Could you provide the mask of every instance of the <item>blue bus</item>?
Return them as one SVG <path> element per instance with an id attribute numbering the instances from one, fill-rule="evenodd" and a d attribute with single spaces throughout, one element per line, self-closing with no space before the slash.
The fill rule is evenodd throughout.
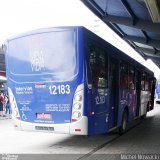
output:
<path id="1" fill-rule="evenodd" d="M 106 133 L 118 127 L 120 133 L 125 132 L 127 124 L 137 118 L 146 116 L 147 112 L 153 109 L 155 84 L 154 74 L 149 70 L 119 50 L 90 31 L 81 26 L 73 26 L 71 27 L 59 27 L 36 30 L 17 36 L 6 41 L 6 59 L 7 79 L 9 96 L 13 113 L 12 117 L 15 123 L 14 127 L 20 130 L 37 131 L 44 131 L 56 133 L 63 133 L 77 135 L 90 135 Z"/>
<path id="2" fill-rule="evenodd" d="M 160 103 L 160 79 L 157 80 L 157 81 L 155 93 L 155 99 L 156 103 Z"/>

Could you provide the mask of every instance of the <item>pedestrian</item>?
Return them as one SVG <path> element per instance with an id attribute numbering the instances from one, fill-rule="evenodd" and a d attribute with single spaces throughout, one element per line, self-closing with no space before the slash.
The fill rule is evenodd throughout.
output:
<path id="1" fill-rule="evenodd" d="M 6 94 L 6 109 L 5 113 L 7 117 L 7 112 L 9 114 L 8 117 L 9 119 L 11 114 L 11 109 L 9 99 L 8 94 Z"/>
<path id="2" fill-rule="evenodd" d="M 5 100 L 4 99 L 3 94 L 4 93 L 0 92 L 0 115 L 1 117 L 4 116 L 3 112 L 3 108 Z"/>

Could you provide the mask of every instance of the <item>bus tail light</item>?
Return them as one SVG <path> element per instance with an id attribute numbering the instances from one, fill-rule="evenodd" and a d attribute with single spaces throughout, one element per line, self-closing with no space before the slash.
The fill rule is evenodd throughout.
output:
<path id="1" fill-rule="evenodd" d="M 78 119 L 73 119 L 73 117 L 71 122 L 76 122 L 77 120 Z"/>
<path id="2" fill-rule="evenodd" d="M 77 121 L 82 117 L 83 113 L 83 109 L 84 95 L 84 85 L 82 84 L 78 86 L 75 92 L 73 100 L 72 115 L 71 122 L 75 122 Z"/>

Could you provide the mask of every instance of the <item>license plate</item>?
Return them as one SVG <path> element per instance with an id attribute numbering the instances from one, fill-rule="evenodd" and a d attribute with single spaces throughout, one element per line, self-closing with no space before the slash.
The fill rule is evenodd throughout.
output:
<path id="1" fill-rule="evenodd" d="M 36 115 L 37 119 L 45 119 L 50 120 L 52 117 L 50 113 L 37 113 Z"/>
<path id="2" fill-rule="evenodd" d="M 54 127 L 50 127 L 42 126 L 35 126 L 36 131 L 37 130 L 46 131 L 54 131 Z"/>

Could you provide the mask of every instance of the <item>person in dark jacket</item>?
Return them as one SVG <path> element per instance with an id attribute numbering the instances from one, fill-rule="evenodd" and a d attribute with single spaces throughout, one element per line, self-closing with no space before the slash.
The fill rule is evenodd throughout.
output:
<path id="1" fill-rule="evenodd" d="M 0 116 L 4 116 L 3 113 L 3 108 L 5 100 L 4 99 L 2 91 L 0 94 Z"/>
<path id="2" fill-rule="evenodd" d="M 6 109 L 5 113 L 7 117 L 7 113 L 9 113 L 8 118 L 10 118 L 11 110 L 9 99 L 8 94 L 6 96 Z"/>

